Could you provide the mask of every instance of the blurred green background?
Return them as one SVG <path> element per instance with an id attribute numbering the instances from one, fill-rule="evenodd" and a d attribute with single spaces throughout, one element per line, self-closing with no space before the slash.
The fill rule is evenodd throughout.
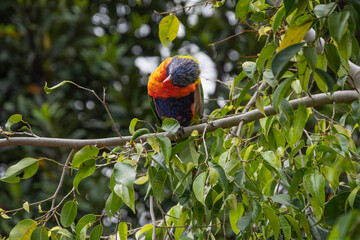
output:
<path id="1" fill-rule="evenodd" d="M 182 6 L 195 4 L 200 1 L 167 1 L 133 0 L 124 1 L 104 0 L 0 0 L 0 124 L 3 129 L 7 120 L 12 114 L 20 113 L 31 126 L 34 133 L 44 137 L 79 138 L 96 138 L 117 136 L 103 106 L 93 95 L 68 83 L 47 96 L 43 89 L 45 82 L 51 87 L 66 79 L 93 90 L 102 98 L 103 88 L 106 88 L 106 103 L 121 133 L 127 135 L 129 122 L 135 117 L 155 123 L 147 98 L 146 84 L 148 76 L 166 57 L 189 54 L 200 60 L 202 71 L 201 76 L 205 92 L 206 114 L 224 104 L 228 95 L 227 82 L 240 73 L 239 62 L 252 59 L 244 56 L 253 56 L 260 52 L 265 37 L 260 39 L 253 33 L 245 33 L 213 46 L 209 44 L 222 40 L 241 31 L 244 27 L 235 18 L 235 2 L 228 0 L 219 8 L 212 8 L 211 4 L 197 6 L 190 9 L 178 11 L 176 15 L 181 22 L 178 36 L 169 48 L 162 47 L 158 38 L 158 25 L 163 16 L 157 13 L 172 10 Z M 0 181 L 0 207 L 7 210 L 22 207 L 23 200 L 34 202 L 51 196 L 56 189 L 61 169 L 58 165 L 41 160 L 38 173 L 33 177 L 18 184 L 6 184 Z M 80 195 L 77 199 L 80 203 L 80 210 L 83 214 L 90 209 L 101 214 L 109 192 L 108 179 L 102 176 L 111 176 L 111 169 L 103 168 L 80 184 Z M 0 177 L 10 165 L 25 157 L 47 157 L 60 162 L 64 161 L 70 149 L 45 148 L 24 146 L 0 147 Z M 124 206 L 121 215 L 125 220 L 133 223 L 133 227 L 138 226 L 149 220 L 148 214 L 145 210 L 147 203 L 142 200 L 147 187 L 137 188 L 137 197 L 141 196 L 137 204 L 137 215 L 133 215 Z M 21 211 L 10 220 L 0 219 L 0 234 L 7 234 L 13 225 L 21 219 L 36 215 L 36 208 L 31 208 L 31 214 Z M 72 176 L 64 182 L 64 189 L 71 189 Z M 104 226 L 110 226 L 112 219 L 104 219 Z M 167 201 L 164 205 L 164 210 L 173 203 Z M 43 204 L 42 209 L 48 209 L 49 204 Z"/>

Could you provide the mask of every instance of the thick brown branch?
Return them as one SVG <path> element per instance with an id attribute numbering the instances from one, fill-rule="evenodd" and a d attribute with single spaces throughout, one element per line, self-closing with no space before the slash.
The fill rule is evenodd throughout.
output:
<path id="1" fill-rule="evenodd" d="M 80 148 L 87 145 L 110 146 L 124 145 L 131 140 L 131 136 L 121 137 L 123 138 L 118 137 L 95 139 L 71 139 L 51 138 L 19 137 L 12 137 L 0 139 L 0 146 L 27 145 L 49 147 L 61 147 Z M 219 128 L 228 128 L 239 125 L 240 121 L 244 121 L 244 124 L 261 119 L 261 118 L 266 117 L 258 110 L 253 110 L 246 113 L 225 118 L 213 121 L 209 123 L 205 123 L 184 128 L 184 137 L 189 137 L 194 130 L 197 130 L 201 135 L 206 127 L 207 132 L 214 131 Z M 301 102 L 307 107 L 312 107 L 335 103 L 335 104 L 346 103 L 351 103 L 359 98 L 359 93 L 354 90 L 348 90 L 344 91 L 340 91 L 334 92 L 331 99 L 328 94 L 323 93 L 297 99 L 290 101 L 293 109 L 296 110 Z M 276 113 L 272 106 L 268 106 L 264 108 L 264 110 L 267 116 L 275 115 Z M 163 132 L 156 135 L 167 135 L 172 141 L 176 137 L 169 133 Z M 146 141 L 149 135 L 144 135 L 139 138 L 135 141 Z M 154 135 L 156 134 L 149 134 Z"/>

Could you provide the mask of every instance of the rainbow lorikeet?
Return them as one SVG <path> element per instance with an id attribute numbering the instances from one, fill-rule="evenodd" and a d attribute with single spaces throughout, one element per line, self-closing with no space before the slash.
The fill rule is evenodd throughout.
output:
<path id="1" fill-rule="evenodd" d="M 165 59 L 154 72 L 150 75 L 148 83 L 148 93 L 151 106 L 154 113 L 160 122 L 165 118 L 172 118 L 177 120 L 183 128 L 197 122 L 200 119 L 203 112 L 203 95 L 200 78 L 200 69 L 198 61 L 194 58 L 189 56 L 176 56 L 174 57 Z"/>

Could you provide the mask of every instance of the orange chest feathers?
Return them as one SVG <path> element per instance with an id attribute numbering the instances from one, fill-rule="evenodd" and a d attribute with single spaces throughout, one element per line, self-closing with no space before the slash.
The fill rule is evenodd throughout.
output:
<path id="1" fill-rule="evenodd" d="M 167 78 L 166 71 L 166 67 L 171 60 L 173 58 L 168 58 L 163 62 L 162 62 L 158 68 L 150 75 L 148 85 L 148 94 L 154 98 L 166 98 L 173 97 L 178 98 L 186 96 L 195 91 L 197 83 L 195 83 L 186 87 L 179 87 L 175 86 L 169 81 L 168 81 L 164 83 L 162 82 Z"/>

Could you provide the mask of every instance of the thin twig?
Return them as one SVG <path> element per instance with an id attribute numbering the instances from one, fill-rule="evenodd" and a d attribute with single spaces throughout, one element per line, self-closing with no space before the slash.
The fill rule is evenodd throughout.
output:
<path id="1" fill-rule="evenodd" d="M 154 201 L 153 196 L 150 196 L 150 214 L 152 222 L 153 227 L 152 240 L 156 240 L 156 221 L 154 211 L 154 203 L 153 203 Z"/>
<path id="2" fill-rule="evenodd" d="M 69 163 L 75 153 L 76 149 L 72 149 L 66 160 L 65 164 L 64 165 L 60 180 L 57 188 L 53 196 L 52 205 L 51 203 L 51 208 L 53 208 L 54 207 L 57 195 L 58 195 L 63 183 L 65 175 L 65 173 L 67 169 L 66 167 Z"/>
<path id="3" fill-rule="evenodd" d="M 210 46 L 214 46 L 218 44 L 226 41 L 230 39 L 240 35 L 247 32 L 258 32 L 258 30 L 241 30 L 241 32 L 235 34 L 224 39 L 217 42 L 208 44 Z"/>
<path id="4" fill-rule="evenodd" d="M 159 209 L 162 214 L 163 218 L 163 222 L 166 227 L 167 227 L 166 218 L 167 215 L 163 210 L 157 200 L 156 202 Z M 166 232 L 170 240 L 173 240 L 172 236 L 170 235 L 169 228 L 166 228 Z M 168 216 L 171 217 L 173 216 Z"/>
<path id="5" fill-rule="evenodd" d="M 58 186 L 55 192 L 52 197 L 52 200 L 51 207 L 47 215 L 49 216 L 46 218 L 46 222 L 51 216 L 51 212 L 55 210 L 57 208 L 54 208 L 56 200 L 56 198 L 59 193 L 63 183 L 64 179 L 68 164 L 70 163 L 70 161 L 75 153 L 76 149 L 72 149 L 70 153 L 67 158 L 63 167 L 62 173 L 59 181 Z"/>
<path id="6" fill-rule="evenodd" d="M 213 2 L 213 0 L 209 0 L 209 1 L 200 2 L 189 6 L 185 6 L 169 11 L 163 12 L 159 12 L 154 10 L 155 13 L 162 15 L 172 14 L 178 11 L 184 10 L 188 8 L 189 10 L 193 7 L 200 5 L 207 4 Z"/>
<path id="7" fill-rule="evenodd" d="M 70 81 L 68 82 L 70 83 L 81 89 L 89 92 L 93 94 L 101 103 L 105 109 L 109 117 L 116 132 L 119 137 L 122 138 L 122 137 L 114 121 L 106 104 L 106 99 L 105 88 L 103 88 L 103 99 L 102 99 L 96 94 L 94 90 L 81 86 L 74 82 Z"/>
<path id="8" fill-rule="evenodd" d="M 202 137 L 204 145 L 205 153 L 205 162 L 204 160 L 205 164 L 208 158 L 208 151 L 206 142 L 205 138 L 206 130 L 209 124 L 208 123 L 205 127 Z"/>

